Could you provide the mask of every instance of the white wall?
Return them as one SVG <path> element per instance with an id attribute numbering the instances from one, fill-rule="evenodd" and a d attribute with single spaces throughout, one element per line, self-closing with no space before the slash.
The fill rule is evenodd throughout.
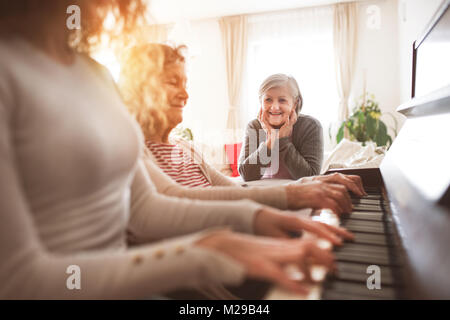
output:
<path id="1" fill-rule="evenodd" d="M 402 122 L 402 116 L 394 112 L 400 103 L 400 87 L 399 80 L 400 78 L 398 64 L 398 35 L 397 0 L 377 0 L 373 1 L 365 1 L 359 5 L 358 38 L 358 51 L 357 64 L 355 76 L 353 98 L 358 99 L 363 94 L 365 81 L 366 91 L 375 95 L 375 100 L 378 102 L 383 114 L 382 120 L 384 120 L 389 128 L 394 126 L 394 122 L 390 116 L 385 113 L 391 113 Z M 374 13 L 374 7 L 379 12 L 379 23 L 371 23 L 371 18 Z M 391 136 L 394 132 L 390 130 Z"/>

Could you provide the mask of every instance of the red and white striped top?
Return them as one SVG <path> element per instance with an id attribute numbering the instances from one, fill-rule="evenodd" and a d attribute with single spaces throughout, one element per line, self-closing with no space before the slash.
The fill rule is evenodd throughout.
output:
<path id="1" fill-rule="evenodd" d="M 163 144 L 150 142 L 146 142 L 148 147 L 155 157 L 160 168 L 175 181 L 183 186 L 192 187 L 207 187 L 211 186 L 210 182 L 205 177 L 199 165 L 194 160 L 192 156 L 177 145 L 169 144 Z"/>

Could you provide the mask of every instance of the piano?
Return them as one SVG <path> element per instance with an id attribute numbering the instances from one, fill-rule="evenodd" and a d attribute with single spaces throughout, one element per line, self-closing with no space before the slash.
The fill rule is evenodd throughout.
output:
<path id="1" fill-rule="evenodd" d="M 379 168 L 361 169 L 336 169 L 328 171 L 359 175 L 369 196 L 362 198 L 352 197 L 354 207 L 353 212 L 333 220 L 326 210 L 314 213 L 318 217 L 325 215 L 323 220 L 342 225 L 355 234 L 355 241 L 333 249 L 337 262 L 337 273 L 326 277 L 322 283 L 314 287 L 308 296 L 296 296 L 273 287 L 264 298 L 271 299 L 450 299 L 450 18 L 450 0 L 443 1 L 424 33 L 413 45 L 412 99 L 396 109 L 406 117 L 406 121 Z M 380 288 L 369 289 L 368 280 L 372 273 L 367 271 L 369 266 L 379 267 Z"/>

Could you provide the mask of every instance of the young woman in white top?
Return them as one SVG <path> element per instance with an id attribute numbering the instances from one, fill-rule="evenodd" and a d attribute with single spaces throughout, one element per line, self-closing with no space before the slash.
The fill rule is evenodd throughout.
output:
<path id="1" fill-rule="evenodd" d="M 168 197 L 158 194 L 144 167 L 141 157 L 140 131 L 127 112 L 106 72 L 85 54 L 99 38 L 108 9 L 115 9 L 116 21 L 126 31 L 144 11 L 141 1 L 123 0 L 118 1 L 84 0 L 76 2 L 81 8 L 81 29 L 74 33 L 66 28 L 66 9 L 73 1 L 35 0 L 0 1 L 0 276 L 0 298 L 144 298 L 182 288 L 206 288 L 210 286 L 238 284 L 246 277 L 266 279 L 295 291 L 304 291 L 302 285 L 285 274 L 282 268 L 289 263 L 295 263 L 306 273 L 309 260 L 333 268 L 333 257 L 331 253 L 318 247 L 315 242 L 298 239 L 278 239 L 242 234 L 225 230 L 204 230 L 208 228 L 227 225 L 239 232 L 285 236 L 281 222 L 289 221 L 281 214 L 261 214 L 262 207 L 250 201 L 222 202 L 202 202 Z M 68 284 L 68 277 L 74 265 L 81 271 L 80 286 L 73 288 Z M 128 248 L 129 241 L 144 244 L 135 248 Z M 69 39 L 78 41 L 69 45 Z"/>
<path id="2" fill-rule="evenodd" d="M 292 184 L 274 187 L 258 187 L 242 188 L 209 165 L 198 151 L 187 141 L 170 138 L 170 132 L 183 120 L 183 110 L 187 101 L 185 62 L 183 54 L 184 46 L 174 48 L 164 44 L 144 44 L 130 49 L 122 62 L 122 69 L 119 85 L 126 104 L 140 125 L 146 140 L 145 161 L 148 171 L 159 192 L 179 197 L 208 200 L 226 200 L 249 199 L 281 209 L 320 208 L 329 208 L 339 214 L 351 210 L 351 202 L 346 187 L 358 195 L 365 193 L 359 176 L 353 176 L 338 174 L 324 176 L 306 177 Z M 162 169 L 158 170 L 155 164 Z"/>

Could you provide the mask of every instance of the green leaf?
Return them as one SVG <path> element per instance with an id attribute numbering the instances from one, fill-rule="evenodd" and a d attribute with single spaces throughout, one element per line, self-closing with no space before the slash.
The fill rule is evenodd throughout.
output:
<path id="1" fill-rule="evenodd" d="M 368 116 L 367 119 L 367 124 L 366 129 L 367 127 L 367 133 L 368 137 L 372 140 L 375 136 L 376 132 L 377 123 L 376 119 L 375 119 L 370 116 Z"/>
<path id="2" fill-rule="evenodd" d="M 385 146 L 387 143 L 388 139 L 387 128 L 385 124 L 381 121 L 379 121 L 379 128 L 378 132 L 376 136 L 376 140 L 377 146 Z"/>
<path id="3" fill-rule="evenodd" d="M 343 122 L 340 127 L 337 134 L 336 139 L 337 143 L 338 143 L 343 139 L 344 133 L 345 122 Z"/>
<path id="4" fill-rule="evenodd" d="M 187 139 L 191 141 L 193 141 L 193 134 L 191 130 L 192 129 L 186 128 L 184 131 Z"/>
<path id="5" fill-rule="evenodd" d="M 355 139 L 355 127 L 353 121 L 349 121 L 346 126 L 349 132 L 350 138 Z"/>
<path id="6" fill-rule="evenodd" d="M 357 116 L 358 116 L 358 120 L 360 124 L 363 124 L 365 121 L 365 117 L 364 113 L 360 111 Z"/>
<path id="7" fill-rule="evenodd" d="M 190 141 L 193 141 L 193 135 L 192 131 L 188 128 L 183 128 L 182 126 L 178 126 L 174 128 L 173 132 L 174 136 L 176 136 L 182 139 Z"/>

